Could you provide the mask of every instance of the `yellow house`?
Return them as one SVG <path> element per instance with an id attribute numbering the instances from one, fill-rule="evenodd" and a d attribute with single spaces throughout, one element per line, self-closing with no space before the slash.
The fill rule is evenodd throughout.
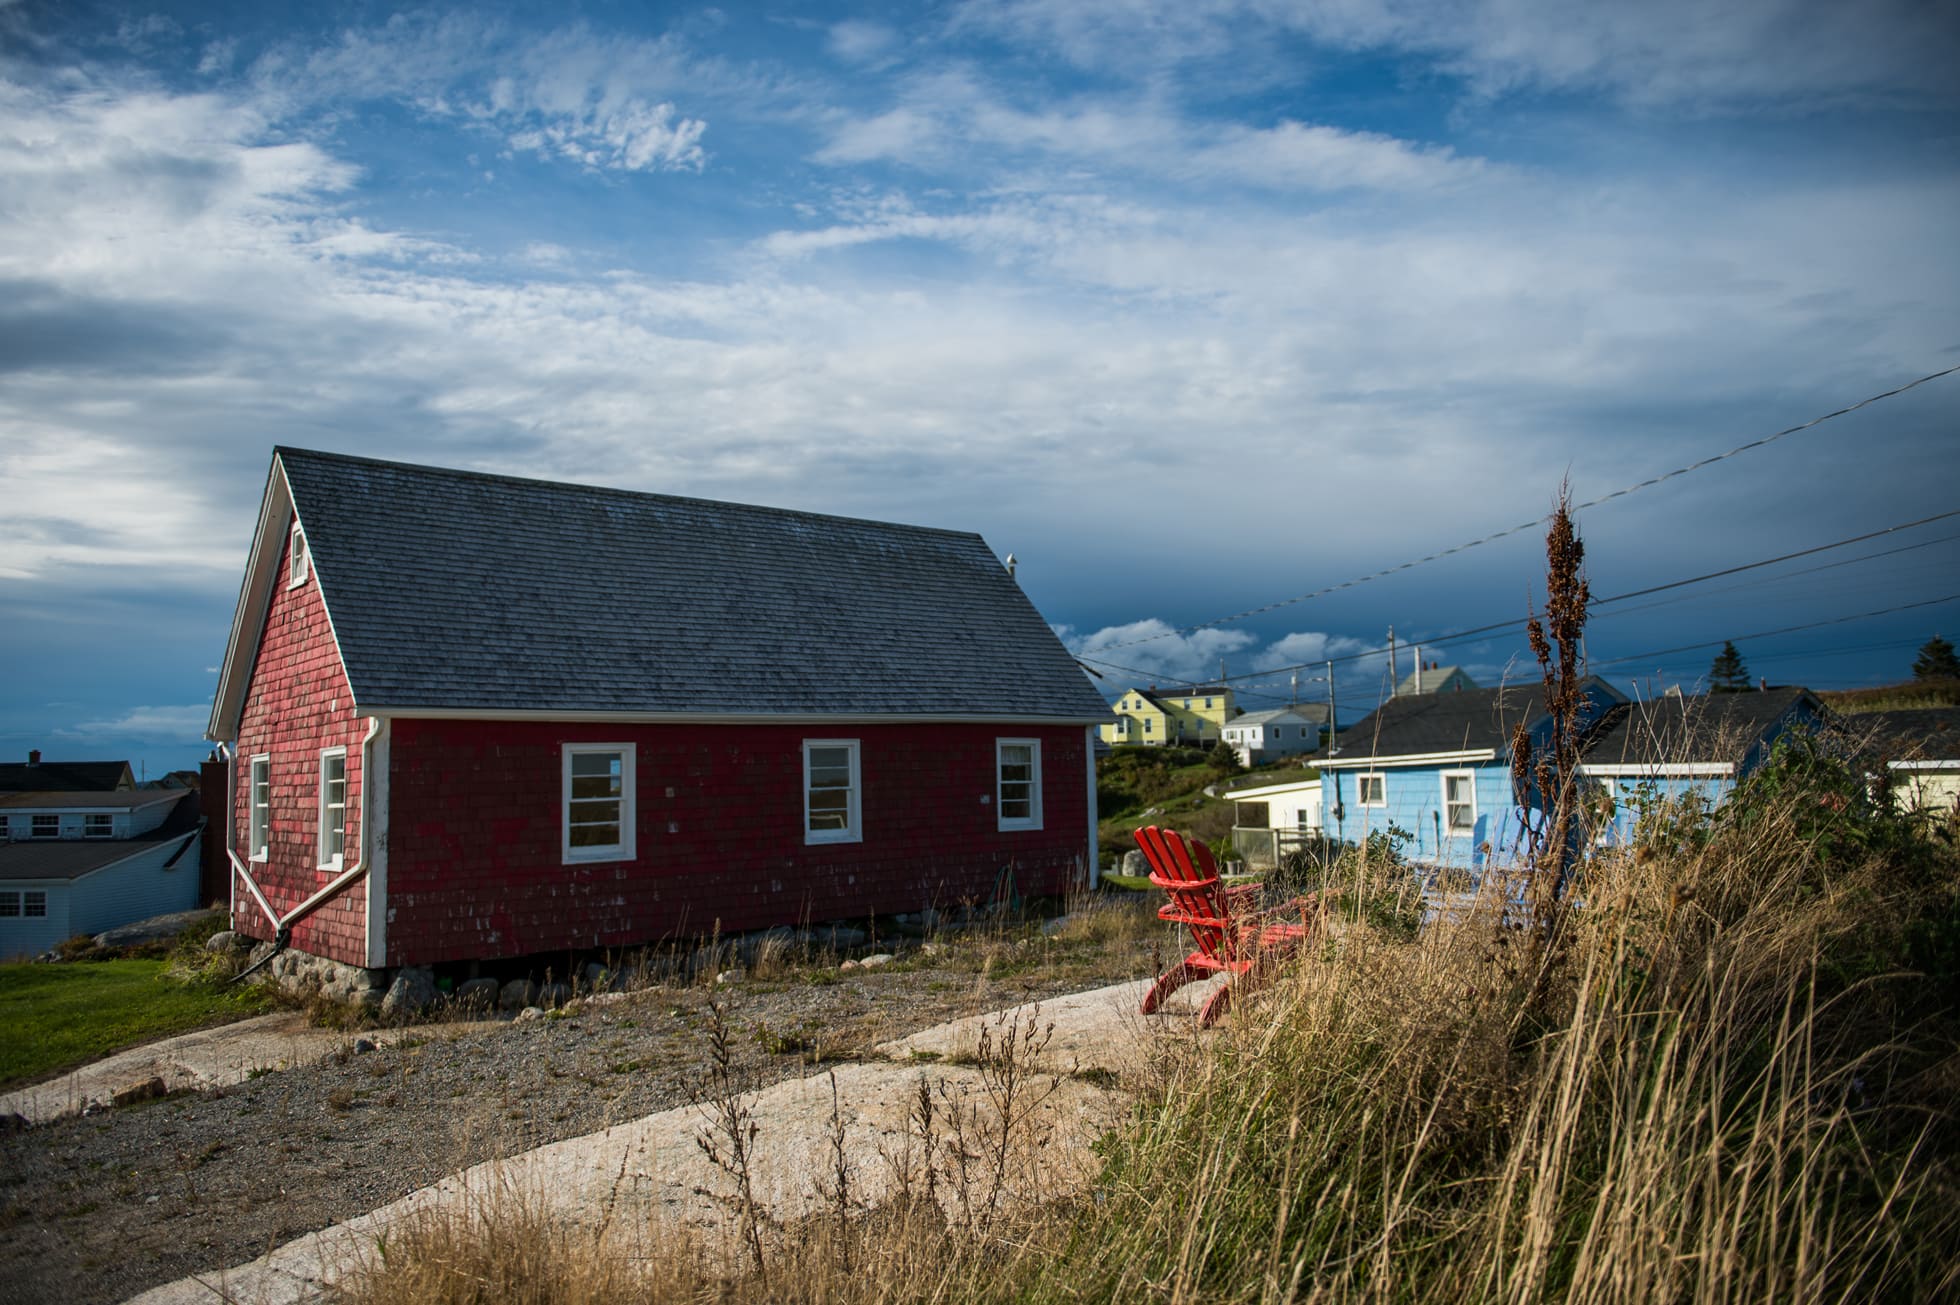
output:
<path id="1" fill-rule="evenodd" d="M 1113 746 L 1128 745 L 1161 746 L 1165 745 L 1213 747 L 1220 739 L 1225 722 L 1240 714 L 1234 703 L 1231 689 L 1221 686 L 1198 686 L 1166 692 L 1153 686 L 1149 689 L 1127 688 L 1113 704 L 1117 721 L 1099 727 L 1102 739 Z"/>

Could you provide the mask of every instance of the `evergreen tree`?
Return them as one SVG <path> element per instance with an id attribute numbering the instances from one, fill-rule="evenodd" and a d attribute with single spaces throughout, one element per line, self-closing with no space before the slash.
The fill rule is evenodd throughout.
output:
<path id="1" fill-rule="evenodd" d="M 1717 693 L 1746 691 L 1751 687 L 1749 673 L 1741 655 L 1732 641 L 1726 641 L 1723 647 L 1713 660 L 1709 674 L 1710 691 Z"/>
<path id="2" fill-rule="evenodd" d="M 1960 657 L 1956 657 L 1954 644 L 1936 635 L 1922 646 L 1913 665 L 1913 677 L 1920 680 L 1953 678 L 1960 679 Z"/>
<path id="3" fill-rule="evenodd" d="M 1236 749 L 1232 745 L 1221 739 L 1207 754 L 1207 763 L 1211 768 L 1229 776 L 1238 772 L 1242 769 Z"/>

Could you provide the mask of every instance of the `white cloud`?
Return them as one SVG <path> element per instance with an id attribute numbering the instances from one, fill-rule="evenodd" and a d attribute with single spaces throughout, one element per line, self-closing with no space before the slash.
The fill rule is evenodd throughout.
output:
<path id="1" fill-rule="evenodd" d="M 202 739 L 209 719 L 211 708 L 209 703 L 178 706 L 137 706 L 117 718 L 81 722 L 67 730 L 56 730 L 58 734 L 77 736 L 87 739 L 118 738 L 166 742 L 195 742 Z"/>
<path id="2" fill-rule="evenodd" d="M 1057 634 L 1072 653 L 1094 665 L 1106 677 L 1099 686 L 1110 692 L 1125 686 L 1148 687 L 1161 681 L 1166 689 L 1180 683 L 1196 683 L 1217 678 L 1220 660 L 1258 643 L 1256 637 L 1242 630 L 1207 629 L 1184 633 L 1159 618 L 1148 618 L 1079 635 L 1070 626 L 1057 627 Z"/>
<path id="3" fill-rule="evenodd" d="M 855 64 L 875 63 L 889 53 L 898 42 L 898 34 L 890 27 L 883 24 L 854 19 L 836 23 L 828 29 L 826 43 L 831 52 L 844 61 Z"/>

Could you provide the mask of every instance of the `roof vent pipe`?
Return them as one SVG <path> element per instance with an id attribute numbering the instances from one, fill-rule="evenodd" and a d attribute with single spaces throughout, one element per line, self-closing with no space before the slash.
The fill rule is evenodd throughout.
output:
<path id="1" fill-rule="evenodd" d="M 1424 668 L 1422 654 L 1419 645 L 1415 645 L 1415 693 L 1419 695 L 1423 694 L 1423 672 Z"/>
<path id="2" fill-rule="evenodd" d="M 38 750 L 30 750 L 28 754 L 27 766 L 34 767 L 40 764 L 42 753 Z"/>
<path id="3" fill-rule="evenodd" d="M 1014 554 L 1010 553 L 1005 558 L 1005 567 L 1011 579 L 1015 576 L 1017 567 L 1017 559 Z"/>

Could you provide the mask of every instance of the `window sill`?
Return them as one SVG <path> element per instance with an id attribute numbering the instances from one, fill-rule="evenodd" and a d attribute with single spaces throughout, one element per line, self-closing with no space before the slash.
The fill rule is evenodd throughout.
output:
<path id="1" fill-rule="evenodd" d="M 863 842 L 862 835 L 856 832 L 826 834 L 806 833 L 805 846 L 836 844 L 853 844 Z"/>

